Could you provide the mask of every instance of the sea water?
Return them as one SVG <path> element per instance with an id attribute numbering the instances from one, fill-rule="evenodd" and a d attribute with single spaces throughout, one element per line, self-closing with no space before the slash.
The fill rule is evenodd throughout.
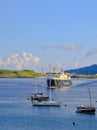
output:
<path id="1" fill-rule="evenodd" d="M 90 88 L 92 101 L 93 105 L 97 108 L 97 79 L 72 79 L 72 86 L 64 88 L 51 90 L 51 96 L 55 101 L 59 101 L 62 105 L 59 107 L 43 107 L 33 106 L 32 102 L 29 99 L 29 95 L 30 97 L 31 93 L 38 92 L 43 92 L 45 96 L 46 95 L 49 95 L 49 90 L 47 87 L 46 83 L 46 79 L 18 78 L 1 78 L 0 81 L 0 130 L 83 130 L 96 130 L 97 128 L 97 111 L 95 115 L 76 113 L 76 106 L 83 104 L 88 105 L 89 105 L 89 98 L 88 91 L 87 87 L 89 86 Z"/>

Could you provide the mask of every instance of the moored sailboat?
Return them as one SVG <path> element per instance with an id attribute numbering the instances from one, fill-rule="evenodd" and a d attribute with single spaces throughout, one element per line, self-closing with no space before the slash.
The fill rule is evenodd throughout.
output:
<path id="1" fill-rule="evenodd" d="M 49 98 L 49 96 L 44 95 L 43 92 L 36 92 L 36 80 L 35 78 L 35 83 L 34 94 L 33 92 L 30 96 L 30 98 L 32 102 L 35 101 L 39 101 L 39 102 L 48 100 Z M 43 87 L 43 82 L 41 82 L 41 90 Z"/>
<path id="2" fill-rule="evenodd" d="M 90 102 L 89 106 L 83 105 L 78 106 L 75 108 L 77 108 L 76 112 L 81 113 L 91 114 L 95 114 L 96 109 L 94 108 L 96 107 L 93 107 L 91 99 L 90 90 L 89 86 L 88 88 L 89 96 L 89 104 Z"/>
<path id="3" fill-rule="evenodd" d="M 55 102 L 51 97 L 51 87 L 49 90 L 49 99 L 48 100 L 44 100 L 40 101 L 36 100 L 33 99 L 33 105 L 36 106 L 54 106 L 59 107 L 60 106 L 60 102 Z"/>
<path id="4" fill-rule="evenodd" d="M 57 102 L 53 100 L 51 96 L 51 86 L 49 90 L 49 99 L 48 100 L 42 100 L 42 101 L 35 100 L 33 99 L 33 104 L 34 106 L 56 106 L 56 107 L 59 107 L 60 106 L 60 102 Z M 51 85 L 51 82 L 50 82 L 50 85 Z M 50 80 L 51 81 L 51 80 Z"/>

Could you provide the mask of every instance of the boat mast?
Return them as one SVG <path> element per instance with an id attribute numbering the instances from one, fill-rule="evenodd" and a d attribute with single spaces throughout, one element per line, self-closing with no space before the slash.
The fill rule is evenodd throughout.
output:
<path id="1" fill-rule="evenodd" d="M 50 87 L 49 98 L 51 102 L 51 64 L 49 64 L 49 68 L 50 74 Z"/>
<path id="2" fill-rule="evenodd" d="M 33 103 L 34 101 L 34 97 L 36 94 L 36 78 L 34 78 L 34 88 L 33 99 Z"/>
<path id="3" fill-rule="evenodd" d="M 92 106 L 92 104 L 90 92 L 90 88 L 88 87 L 89 96 L 90 106 L 91 108 Z"/>

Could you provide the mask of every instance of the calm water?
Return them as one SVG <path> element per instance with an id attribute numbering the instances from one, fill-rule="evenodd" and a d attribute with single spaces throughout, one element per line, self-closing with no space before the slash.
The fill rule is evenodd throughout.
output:
<path id="1" fill-rule="evenodd" d="M 32 105 L 31 101 L 27 99 L 31 93 L 36 91 L 38 92 L 42 92 L 46 95 L 50 94 L 49 93 L 49 89 L 47 89 L 46 83 L 45 79 L 44 81 L 40 79 L 6 79 L 2 78 L 4 79 L 0 79 L 0 130 L 83 130 L 81 129 L 88 130 L 96 130 L 97 128 L 97 111 L 95 115 L 82 114 L 76 113 L 76 106 L 82 104 L 89 104 L 89 102 L 87 86 L 90 86 L 91 94 L 93 104 L 97 109 L 97 104 L 96 99 L 97 101 L 97 80 L 95 79 L 73 79 L 73 84 L 71 88 L 59 89 L 52 90 L 52 98 L 57 101 L 61 101 L 61 106 L 59 107 L 36 107 Z M 41 81 L 43 81 L 45 85 L 41 86 L 41 85 Z M 75 125 L 73 125 L 73 122 L 75 122 Z"/>

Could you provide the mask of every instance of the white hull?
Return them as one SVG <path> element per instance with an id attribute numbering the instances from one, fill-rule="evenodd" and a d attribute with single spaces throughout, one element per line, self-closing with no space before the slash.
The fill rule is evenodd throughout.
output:
<path id="1" fill-rule="evenodd" d="M 60 106 L 60 104 L 61 103 L 57 102 L 50 100 L 52 101 L 47 100 L 49 101 L 43 101 L 39 102 L 37 101 L 33 101 L 33 105 L 36 106 Z"/>

